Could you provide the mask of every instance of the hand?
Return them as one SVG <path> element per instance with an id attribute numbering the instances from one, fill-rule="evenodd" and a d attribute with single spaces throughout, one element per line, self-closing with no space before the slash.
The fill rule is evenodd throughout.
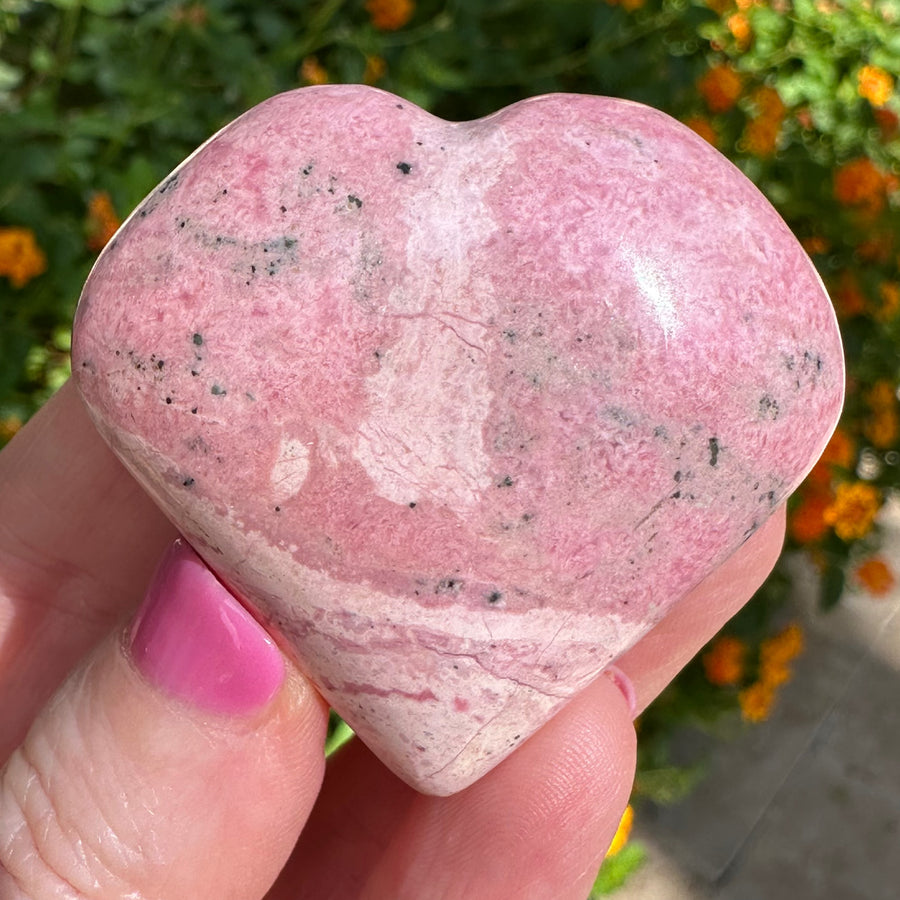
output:
<path id="1" fill-rule="evenodd" d="M 201 563 L 186 550 L 171 551 L 134 623 L 143 593 L 175 532 L 101 442 L 69 383 L 0 455 L 0 760 L 0 895 L 7 900 L 55 898 L 232 898 L 236 900 L 428 900 L 442 898 L 584 900 L 629 796 L 636 742 L 629 704 L 610 678 L 601 677 L 503 763 L 473 786 L 450 798 L 423 797 L 396 779 L 356 740 L 326 764 L 322 754 L 328 710 L 310 684 Z M 690 658 L 752 594 L 773 565 L 781 546 L 784 523 L 780 513 L 617 663 L 633 685 L 639 712 Z M 227 632 L 243 642 L 219 640 Z"/>

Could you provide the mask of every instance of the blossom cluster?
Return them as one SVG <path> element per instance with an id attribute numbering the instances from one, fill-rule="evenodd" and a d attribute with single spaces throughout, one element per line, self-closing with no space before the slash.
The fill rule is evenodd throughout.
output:
<path id="1" fill-rule="evenodd" d="M 755 675 L 751 676 L 752 653 L 747 641 L 734 635 L 724 634 L 718 637 L 701 657 L 702 666 L 708 682 L 718 687 L 738 689 L 737 698 L 743 719 L 756 724 L 768 718 L 774 705 L 779 689 L 792 678 L 794 660 L 803 652 L 805 641 L 803 631 L 799 624 L 793 623 L 777 633 L 761 641 L 756 657 Z"/>

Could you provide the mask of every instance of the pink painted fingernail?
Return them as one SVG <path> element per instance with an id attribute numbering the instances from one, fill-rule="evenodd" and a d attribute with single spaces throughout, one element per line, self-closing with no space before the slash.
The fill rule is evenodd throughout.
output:
<path id="1" fill-rule="evenodd" d="M 637 697 L 636 690 L 633 683 L 621 669 L 614 665 L 606 666 L 603 674 L 613 682 L 625 698 L 632 718 L 636 717 L 637 709 Z"/>
<path id="2" fill-rule="evenodd" d="M 161 561 L 131 629 L 130 652 L 136 666 L 146 679 L 164 691 L 209 712 L 228 715 L 248 714 L 260 709 L 274 697 L 285 677 L 284 660 L 273 640 L 205 565 L 187 543 L 179 539 L 169 548 Z"/>

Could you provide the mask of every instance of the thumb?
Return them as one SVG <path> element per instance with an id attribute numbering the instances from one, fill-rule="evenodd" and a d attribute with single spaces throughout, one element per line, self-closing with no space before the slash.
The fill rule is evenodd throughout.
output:
<path id="1" fill-rule="evenodd" d="M 14 751 L 0 774 L 0 897 L 29 900 L 53 897 L 116 898 L 131 896 L 168 900 L 209 897 L 257 900 L 264 895 L 288 857 L 319 790 L 324 769 L 323 747 L 328 710 L 308 682 L 288 664 L 270 638 L 183 542 L 177 540 L 164 557 L 135 621 L 124 636 L 111 636 L 66 682 L 38 717 L 22 745 Z"/>

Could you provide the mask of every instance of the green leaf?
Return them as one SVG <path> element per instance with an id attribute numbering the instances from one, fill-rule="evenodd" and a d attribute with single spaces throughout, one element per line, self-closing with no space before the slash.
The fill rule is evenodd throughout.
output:
<path id="1" fill-rule="evenodd" d="M 591 899 L 612 894 L 624 885 L 630 876 L 639 869 L 646 862 L 647 852 L 641 844 L 634 842 L 630 842 L 617 853 L 605 859 L 600 869 L 591 894 Z"/>
<path id="2" fill-rule="evenodd" d="M 634 790 L 636 795 L 650 800 L 660 805 L 670 805 L 678 802 L 688 795 L 705 774 L 706 767 L 701 764 L 686 767 L 670 766 L 642 771 L 636 776 Z"/>
<path id="3" fill-rule="evenodd" d="M 102 16 L 115 16 L 122 12 L 126 6 L 125 0 L 84 0 L 84 7 L 90 12 Z"/>

